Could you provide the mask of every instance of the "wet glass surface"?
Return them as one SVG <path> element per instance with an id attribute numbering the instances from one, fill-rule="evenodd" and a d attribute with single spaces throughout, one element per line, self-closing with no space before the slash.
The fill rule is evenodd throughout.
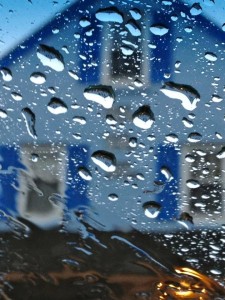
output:
<path id="1" fill-rule="evenodd" d="M 169 299 L 225 299 L 225 250 L 225 216 L 224 204 L 225 178 L 224 75 L 225 27 L 223 18 L 224 4 L 221 0 L 183 1 L 78 1 L 46 1 L 46 8 L 38 1 L 9 4 L 1 3 L 5 23 L 0 34 L 2 45 L 0 56 L 0 120 L 1 132 L 0 155 L 0 270 L 1 274 L 0 293 L 2 299 Z"/>

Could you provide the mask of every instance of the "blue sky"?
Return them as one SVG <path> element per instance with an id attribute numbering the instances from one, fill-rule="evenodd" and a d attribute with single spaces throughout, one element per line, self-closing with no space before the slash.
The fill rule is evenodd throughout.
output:
<path id="1" fill-rule="evenodd" d="M 58 1 L 50 0 L 6 0 L 4 1 L 0 1 L 0 12 L 1 16 L 0 37 L 0 57 L 4 56 L 7 53 L 13 48 L 29 36 L 40 27 L 47 23 L 59 12 L 65 9 L 77 0 L 56 0 Z"/>

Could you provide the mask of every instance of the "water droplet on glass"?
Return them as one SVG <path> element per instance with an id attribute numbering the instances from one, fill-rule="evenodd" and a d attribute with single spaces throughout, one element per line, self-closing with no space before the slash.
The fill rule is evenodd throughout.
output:
<path id="1" fill-rule="evenodd" d="M 190 179 L 186 181 L 187 188 L 188 187 L 191 189 L 195 189 L 200 187 L 200 183 L 196 180 L 192 179 Z"/>
<path id="2" fill-rule="evenodd" d="M 199 142 L 202 138 L 202 135 L 197 132 L 193 132 L 191 133 L 190 133 L 187 140 L 190 142 L 195 143 Z"/>
<path id="3" fill-rule="evenodd" d="M 116 169 L 116 159 L 114 155 L 114 154 L 111 153 L 103 150 L 99 150 L 99 151 L 94 152 L 91 157 L 92 161 L 102 169 L 107 172 L 114 172 Z"/>
<path id="4" fill-rule="evenodd" d="M 142 173 L 138 173 L 136 176 L 136 178 L 139 180 L 143 180 L 141 181 L 145 180 L 145 178 L 143 174 Z"/>
<path id="5" fill-rule="evenodd" d="M 69 70 L 68 73 L 73 79 L 78 80 L 79 80 L 79 77 L 76 72 L 75 72 L 71 70 Z"/>
<path id="6" fill-rule="evenodd" d="M 183 123 L 185 127 L 190 128 L 194 127 L 193 126 L 193 122 L 184 117 L 182 120 Z"/>
<path id="7" fill-rule="evenodd" d="M 78 173 L 82 179 L 89 181 L 92 180 L 92 176 L 91 173 L 87 168 L 83 167 L 79 167 L 78 172 Z"/>
<path id="8" fill-rule="evenodd" d="M 56 115 L 66 113 L 68 109 L 65 103 L 61 100 L 59 98 L 53 97 L 48 104 L 47 109 L 48 107 L 49 112 L 51 112 L 51 113 Z"/>
<path id="9" fill-rule="evenodd" d="M 222 98 L 218 95 L 212 95 L 212 101 L 215 103 L 219 103 L 224 99 Z"/>
<path id="10" fill-rule="evenodd" d="M 143 206 L 144 212 L 147 217 L 150 218 L 154 219 L 155 218 L 159 215 L 161 209 L 161 205 L 158 203 L 154 201 L 149 201 L 143 204 Z"/>
<path id="11" fill-rule="evenodd" d="M 23 117 L 25 121 L 26 126 L 28 133 L 32 138 L 36 139 L 37 137 L 36 131 L 35 128 L 35 115 L 29 108 L 25 108 L 21 110 Z"/>
<path id="12" fill-rule="evenodd" d="M 31 160 L 34 162 L 38 162 L 39 158 L 39 155 L 35 153 L 32 153 L 31 156 Z"/>
<path id="13" fill-rule="evenodd" d="M 190 214 L 186 212 L 182 212 L 179 218 L 178 219 L 178 223 L 182 224 L 181 225 L 187 229 L 192 229 L 193 227 L 193 218 Z"/>
<path id="14" fill-rule="evenodd" d="M 21 101 L 22 99 L 22 95 L 16 92 L 12 92 L 11 95 L 13 99 L 17 101 Z"/>
<path id="15" fill-rule="evenodd" d="M 142 129 L 150 129 L 153 124 L 155 120 L 154 114 L 151 109 L 150 106 L 146 105 L 145 105 L 141 107 L 136 111 L 134 112 L 133 117 L 133 124 Z"/>
<path id="16" fill-rule="evenodd" d="M 193 156 L 189 154 L 185 156 L 185 159 L 186 161 L 191 163 L 195 161 L 195 160 L 194 156 Z"/>
<path id="17" fill-rule="evenodd" d="M 120 48 L 123 54 L 123 55 L 128 56 L 133 54 L 134 53 L 134 49 L 128 46 L 121 46 Z"/>
<path id="18" fill-rule="evenodd" d="M 41 62 L 44 66 L 47 66 L 56 71 L 59 72 L 64 70 L 64 64 L 63 57 L 59 51 L 52 47 L 50 47 L 46 45 L 40 45 L 38 50 L 37 51 L 37 56 Z"/>
<path id="19" fill-rule="evenodd" d="M 196 16 L 200 14 L 201 14 L 202 10 L 202 9 L 199 3 L 194 3 L 191 8 L 190 11 L 190 12 L 192 16 Z"/>
<path id="20" fill-rule="evenodd" d="M 159 24 L 154 24 L 156 25 L 152 25 L 150 28 L 150 31 L 155 35 L 162 36 L 166 34 L 167 32 L 168 34 L 169 29 L 163 25 Z"/>
<path id="21" fill-rule="evenodd" d="M 177 135 L 172 133 L 172 134 L 165 135 L 167 136 L 165 138 L 167 142 L 173 143 L 177 143 L 179 140 L 179 139 Z"/>
<path id="22" fill-rule="evenodd" d="M 161 172 L 165 177 L 168 182 L 170 182 L 173 178 L 172 174 L 168 167 L 162 167 L 160 170 Z"/>
<path id="23" fill-rule="evenodd" d="M 111 86 L 99 85 L 95 85 L 97 86 L 90 86 L 84 90 L 84 97 L 88 100 L 96 102 L 100 104 L 105 108 L 107 109 L 111 108 L 115 100 L 115 95 L 113 90 Z"/>
<path id="24" fill-rule="evenodd" d="M 222 26 L 222 30 L 225 31 L 225 22 Z"/>
<path id="25" fill-rule="evenodd" d="M 4 68 L 0 69 L 0 70 L 2 77 L 3 80 L 9 82 L 7 81 L 11 81 L 13 77 L 12 78 L 12 74 L 10 70 L 6 68 Z"/>
<path id="26" fill-rule="evenodd" d="M 214 53 L 210 52 L 206 52 L 205 54 L 205 58 L 209 61 L 214 62 L 217 60 L 217 57 Z"/>
<path id="27" fill-rule="evenodd" d="M 108 199 L 111 201 L 117 201 L 118 199 L 118 195 L 114 193 L 108 195 Z"/>
<path id="28" fill-rule="evenodd" d="M 113 116 L 111 115 L 107 115 L 106 118 L 106 123 L 110 125 L 116 125 L 117 123 L 117 122 Z"/>
<path id="29" fill-rule="evenodd" d="M 128 21 L 125 25 L 125 26 L 129 31 L 132 36 L 136 36 L 136 37 L 141 35 L 141 31 L 139 27 L 136 23 L 135 21 L 132 20 Z"/>
<path id="30" fill-rule="evenodd" d="M 129 146 L 133 148 L 135 148 L 137 145 L 137 138 L 133 137 L 132 136 L 129 140 Z"/>
<path id="31" fill-rule="evenodd" d="M 110 7 L 108 8 L 101 9 L 96 12 L 95 16 L 99 21 L 106 22 L 122 23 L 123 21 L 123 15 L 116 9 L 118 8 Z"/>
<path id="32" fill-rule="evenodd" d="M 80 26 L 84 28 L 90 25 L 91 25 L 91 23 L 88 19 L 84 18 L 82 18 L 79 23 Z"/>
<path id="33" fill-rule="evenodd" d="M 219 159 L 221 159 L 225 158 L 225 147 L 221 147 L 223 148 L 217 153 L 216 157 Z"/>
<path id="34" fill-rule="evenodd" d="M 82 125 L 85 125 L 86 123 L 86 119 L 84 117 L 76 116 L 74 118 L 73 116 L 73 121 Z"/>
<path id="35" fill-rule="evenodd" d="M 201 101 L 200 100 L 200 96 L 198 92 L 195 89 L 188 85 L 178 84 L 171 82 L 167 82 L 160 90 L 161 92 L 170 98 L 178 100 L 180 100 L 182 105 L 185 109 L 190 111 L 194 110 L 197 106 L 197 102 Z"/>
<path id="36" fill-rule="evenodd" d="M 131 15 L 134 20 L 139 20 L 142 16 L 140 10 L 136 8 L 132 9 L 129 10 L 129 11 Z"/>
<path id="37" fill-rule="evenodd" d="M 0 110 L 0 118 L 4 119 L 7 118 L 7 112 L 5 110 L 1 109 Z"/>
<path id="38" fill-rule="evenodd" d="M 35 72 L 31 74 L 30 78 L 31 82 L 32 82 L 36 84 L 43 84 L 46 80 L 46 78 L 44 74 L 39 72 Z"/>

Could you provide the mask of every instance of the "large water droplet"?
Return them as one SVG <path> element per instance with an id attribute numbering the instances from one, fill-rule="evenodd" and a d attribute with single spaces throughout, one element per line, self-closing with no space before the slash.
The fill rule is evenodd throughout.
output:
<path id="1" fill-rule="evenodd" d="M 202 10 L 202 9 L 199 3 L 194 3 L 191 8 L 190 11 L 190 12 L 192 16 L 196 16 L 200 14 L 201 14 Z"/>
<path id="2" fill-rule="evenodd" d="M 111 201 L 117 201 L 118 199 L 118 195 L 114 193 L 108 195 L 108 199 Z"/>
<path id="3" fill-rule="evenodd" d="M 0 69 L 0 70 L 2 77 L 3 80 L 9 82 L 7 81 L 11 81 L 13 77 L 12 78 L 12 74 L 11 71 L 7 68 L 4 68 Z"/>
<path id="4" fill-rule="evenodd" d="M 17 101 L 21 101 L 22 99 L 22 95 L 20 93 L 16 92 L 12 92 L 11 95 L 13 99 Z"/>
<path id="5" fill-rule="evenodd" d="M 200 183 L 196 180 L 192 179 L 190 179 L 186 181 L 187 188 L 188 187 L 191 189 L 195 189 L 200 187 Z"/>
<path id="6" fill-rule="evenodd" d="M 193 218 L 190 214 L 186 212 L 182 212 L 178 220 L 178 224 L 179 223 L 184 227 L 187 229 L 192 229 L 193 227 Z"/>
<path id="7" fill-rule="evenodd" d="M 123 21 L 123 17 L 121 13 L 119 12 L 117 8 L 113 7 L 111 7 L 107 8 L 101 9 L 96 12 L 95 16 L 99 21 L 106 22 L 122 23 Z"/>
<path id="8" fill-rule="evenodd" d="M 105 171 L 108 172 L 114 172 L 116 169 L 116 159 L 114 155 L 114 154 L 111 153 L 103 150 L 99 150 L 99 151 L 94 152 L 91 157 L 91 158 L 96 165 L 97 165 Z"/>
<path id="9" fill-rule="evenodd" d="M 78 80 L 79 80 L 79 77 L 76 72 L 75 72 L 71 70 L 69 70 L 68 73 L 73 79 Z"/>
<path id="10" fill-rule="evenodd" d="M 197 106 L 197 102 L 201 101 L 200 100 L 200 96 L 198 92 L 192 87 L 188 85 L 179 84 L 172 82 L 167 82 L 160 90 L 161 92 L 170 98 L 174 99 L 179 100 L 181 101 L 182 105 L 185 109 L 190 111 L 194 110 Z"/>
<path id="11" fill-rule="evenodd" d="M 84 97 L 88 100 L 90 100 L 96 102 L 100 104 L 105 108 L 107 109 L 111 108 L 115 100 L 115 95 L 113 90 L 111 86 L 99 85 L 95 85 L 97 86 L 90 86 L 84 90 Z"/>
<path id="12" fill-rule="evenodd" d="M 205 58 L 210 61 L 213 62 L 215 62 L 217 59 L 217 57 L 214 53 L 210 52 L 206 52 L 205 54 Z"/>
<path id="13" fill-rule="evenodd" d="M 44 74 L 39 72 L 35 72 L 31 74 L 30 78 L 31 82 L 32 82 L 36 84 L 43 84 L 46 80 L 46 78 Z"/>
<path id="14" fill-rule="evenodd" d="M 32 138 L 36 139 L 37 137 L 36 131 L 35 128 L 35 115 L 30 109 L 26 107 L 27 108 L 22 109 L 22 114 L 24 118 L 26 126 L 28 133 Z"/>
<path id="15" fill-rule="evenodd" d="M 78 172 L 78 173 L 82 179 L 83 177 L 83 179 L 88 181 L 92 180 L 92 176 L 91 173 L 87 168 L 83 167 L 79 167 Z"/>
<path id="16" fill-rule="evenodd" d="M 141 35 L 141 31 L 139 27 L 138 26 L 135 21 L 131 20 L 129 21 L 125 24 L 125 26 L 129 31 L 132 34 L 130 35 L 136 36 L 136 37 Z"/>
<path id="17" fill-rule="evenodd" d="M 133 123 L 138 127 L 143 129 L 147 129 L 151 128 L 155 120 L 154 115 L 150 107 L 151 106 L 145 105 L 141 107 L 136 111 L 134 112 L 133 117 Z"/>
<path id="18" fill-rule="evenodd" d="M 47 66 L 58 72 L 59 72 L 64 70 L 64 64 L 63 57 L 59 51 L 52 47 L 50 47 L 46 45 L 40 45 L 38 50 L 37 51 L 37 56 L 41 62 L 44 66 Z"/>
<path id="19" fill-rule="evenodd" d="M 163 175 L 165 176 L 167 181 L 170 182 L 173 178 L 172 174 L 169 169 L 168 167 L 162 167 L 160 170 Z"/>
<path id="20" fill-rule="evenodd" d="M 134 20 L 139 20 L 142 16 L 140 10 L 136 8 L 130 10 L 129 11 L 131 15 Z"/>
<path id="21" fill-rule="evenodd" d="M 154 201 L 150 201 L 145 203 L 144 202 L 143 207 L 145 215 L 149 218 L 156 218 L 159 214 L 161 209 L 161 205 L 158 203 Z"/>
<path id="22" fill-rule="evenodd" d="M 0 110 L 0 118 L 4 119 L 7 118 L 7 112 L 5 110 L 1 109 Z"/>
<path id="23" fill-rule="evenodd" d="M 82 125 L 85 125 L 86 123 L 86 119 L 84 117 L 76 116 L 74 118 L 73 116 L 73 121 Z"/>
<path id="24" fill-rule="evenodd" d="M 175 134 L 171 133 L 171 134 L 166 135 L 166 137 L 165 137 L 168 142 L 171 143 L 177 143 L 179 140 L 178 136 Z"/>
<path id="25" fill-rule="evenodd" d="M 225 158 L 225 147 L 221 147 L 223 148 L 217 153 L 216 157 L 219 159 L 221 159 Z"/>
<path id="26" fill-rule="evenodd" d="M 197 132 L 193 132 L 191 133 L 190 133 L 187 140 L 190 142 L 195 143 L 199 142 L 202 138 L 202 135 Z"/>
<path id="27" fill-rule="evenodd" d="M 168 34 L 169 29 L 163 25 L 161 24 L 155 24 L 150 27 L 150 31 L 155 35 L 162 36 L 166 34 L 167 32 Z"/>
<path id="28" fill-rule="evenodd" d="M 48 104 L 47 109 L 48 107 L 49 112 L 53 113 L 51 114 L 57 114 L 55 115 L 66 113 L 68 109 L 65 103 L 61 100 L 55 97 L 53 97 Z"/>

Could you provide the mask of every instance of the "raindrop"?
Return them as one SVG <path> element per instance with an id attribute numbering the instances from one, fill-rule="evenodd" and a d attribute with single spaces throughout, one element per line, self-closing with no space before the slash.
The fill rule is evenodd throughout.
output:
<path id="1" fill-rule="evenodd" d="M 222 26 L 222 30 L 225 31 L 225 22 Z"/>
<path id="2" fill-rule="evenodd" d="M 202 10 L 202 9 L 199 3 L 194 3 L 191 8 L 190 11 L 190 12 L 192 16 L 196 16 L 200 14 L 201 14 Z"/>
<path id="3" fill-rule="evenodd" d="M 168 182 L 170 182 L 173 178 L 172 174 L 169 169 L 168 167 L 162 167 L 160 170 L 162 174 L 163 174 Z"/>
<path id="4" fill-rule="evenodd" d="M 75 72 L 71 70 L 69 70 L 68 73 L 73 79 L 78 80 L 79 80 L 79 77 L 76 72 Z"/>
<path id="5" fill-rule="evenodd" d="M 81 27 L 85 28 L 86 27 L 90 25 L 91 25 L 91 23 L 88 19 L 82 18 L 79 23 Z"/>
<path id="6" fill-rule="evenodd" d="M 117 123 L 117 122 L 113 116 L 111 115 L 107 115 L 106 118 L 106 123 L 110 125 L 116 125 Z"/>
<path id="7" fill-rule="evenodd" d="M 200 100 L 200 96 L 198 92 L 192 87 L 188 85 L 179 84 L 171 82 L 167 82 L 160 90 L 161 92 L 170 98 L 174 99 L 179 100 L 181 101 L 182 105 L 185 109 L 190 111 L 194 110 L 197 106 L 197 102 L 201 101 Z"/>
<path id="8" fill-rule="evenodd" d="M 136 36 L 136 37 L 141 35 L 141 31 L 139 27 L 138 26 L 135 21 L 131 20 L 129 21 L 125 24 L 126 29 L 127 28 L 128 29 L 132 36 Z"/>
<path id="9" fill-rule="evenodd" d="M 185 156 L 185 160 L 188 162 L 193 163 L 191 162 L 195 162 L 195 160 L 194 156 L 193 156 L 189 154 Z"/>
<path id="10" fill-rule="evenodd" d="M 32 153 L 31 156 L 31 160 L 34 162 L 38 162 L 39 158 L 39 155 L 35 153 Z"/>
<path id="11" fill-rule="evenodd" d="M 142 16 L 140 11 L 138 10 L 140 9 L 135 8 L 134 9 L 130 9 L 129 11 L 131 15 L 134 20 L 139 20 Z"/>
<path id="12" fill-rule="evenodd" d="M 187 180 L 186 183 L 187 187 L 191 189 L 195 189 L 200 187 L 200 184 L 197 180 L 191 179 Z"/>
<path id="13" fill-rule="evenodd" d="M 44 74 L 39 72 L 36 72 L 32 73 L 30 77 L 30 81 L 36 84 L 43 84 L 46 80 L 46 78 Z"/>
<path id="14" fill-rule="evenodd" d="M 46 45 L 40 45 L 38 50 L 37 51 L 37 56 L 41 62 L 44 66 L 47 66 L 58 72 L 59 72 L 64 70 L 64 64 L 63 57 L 59 51 L 52 47 L 50 47 Z"/>
<path id="15" fill-rule="evenodd" d="M 116 159 L 114 155 L 114 154 L 111 153 L 103 150 L 99 150 L 99 151 L 94 152 L 91 157 L 91 158 L 95 164 L 99 166 L 102 169 L 107 172 L 114 172 L 116 169 Z"/>
<path id="16" fill-rule="evenodd" d="M 221 159 L 225 158 L 225 147 L 221 147 L 223 148 L 217 153 L 216 157 L 219 159 Z"/>
<path id="17" fill-rule="evenodd" d="M 11 95 L 13 99 L 17 101 L 21 101 L 22 99 L 22 95 L 16 92 L 12 92 Z"/>
<path id="18" fill-rule="evenodd" d="M 205 58 L 209 61 L 214 62 L 217 60 L 217 57 L 214 53 L 210 52 L 206 52 L 205 54 Z"/>
<path id="19" fill-rule="evenodd" d="M 173 134 L 170 134 L 166 135 L 165 139 L 167 139 L 165 140 L 171 143 L 177 143 L 179 140 L 177 135 L 172 133 Z"/>
<path id="20" fill-rule="evenodd" d="M 143 174 L 142 173 L 138 173 L 136 176 L 136 178 L 143 181 L 144 179 L 145 181 L 145 178 Z"/>
<path id="21" fill-rule="evenodd" d="M 129 140 L 129 146 L 133 148 L 135 148 L 137 145 L 137 138 L 133 137 L 132 136 Z"/>
<path id="22" fill-rule="evenodd" d="M 56 115 L 66 113 L 68 109 L 65 103 L 61 100 L 59 98 L 53 97 L 48 104 L 47 109 L 48 107 L 49 112 L 51 112 L 51 113 Z"/>
<path id="23" fill-rule="evenodd" d="M 111 86 L 99 85 L 95 85 L 97 86 L 90 86 L 84 90 L 84 97 L 88 100 L 90 100 L 96 102 L 100 104 L 105 108 L 107 109 L 111 108 L 115 100 L 115 95 L 113 90 Z"/>
<path id="24" fill-rule="evenodd" d="M 113 7 L 108 7 L 110 8 L 101 9 L 96 12 L 95 16 L 99 21 L 106 22 L 122 23 L 123 21 L 123 17 L 121 13 L 115 8 Z"/>
<path id="25" fill-rule="evenodd" d="M 7 112 L 5 110 L 1 109 L 0 110 L 0 118 L 4 119 L 7 118 Z"/>
<path id="26" fill-rule="evenodd" d="M 128 56 L 133 54 L 134 53 L 134 49 L 130 48 L 132 47 L 126 46 L 121 46 L 120 48 L 123 54 L 123 55 Z"/>
<path id="27" fill-rule="evenodd" d="M 221 96 L 216 95 L 212 95 L 212 101 L 215 103 L 219 103 L 224 99 L 220 97 Z"/>
<path id="28" fill-rule="evenodd" d="M 143 106 L 138 109 L 138 110 L 133 113 L 133 124 L 142 129 L 150 129 L 153 124 L 155 120 L 154 114 L 151 109 L 150 106 L 146 105 Z"/>
<path id="29" fill-rule="evenodd" d="M 190 128 L 194 127 L 193 126 L 193 122 L 184 117 L 182 120 L 183 123 L 185 127 Z"/>
<path id="30" fill-rule="evenodd" d="M 169 29 L 163 25 L 159 24 L 154 24 L 156 25 L 152 25 L 150 28 L 150 31 L 155 35 L 162 36 L 166 34 L 167 32 L 168 34 Z"/>
<path id="31" fill-rule="evenodd" d="M 6 68 L 2 68 L 1 70 L 0 68 L 1 75 L 2 73 L 2 78 L 3 80 L 9 82 L 7 81 L 11 81 L 13 77 L 12 78 L 12 74 L 10 70 Z"/>
<path id="32" fill-rule="evenodd" d="M 89 181 L 92 180 L 92 176 L 91 173 L 87 168 L 83 167 L 79 167 L 78 172 L 78 173 L 82 179 L 87 180 L 85 181 Z"/>
<path id="33" fill-rule="evenodd" d="M 219 270 L 215 269 L 211 269 L 210 272 L 215 275 L 220 275 L 223 273 Z"/>
<path id="34" fill-rule="evenodd" d="M 187 229 L 192 229 L 193 227 L 193 218 L 190 214 L 186 212 L 182 212 L 179 218 L 178 219 L 178 223 L 179 223 Z"/>
<path id="35" fill-rule="evenodd" d="M 202 135 L 197 132 L 193 132 L 191 133 L 190 133 L 187 140 L 190 142 L 194 143 L 198 142 L 202 139 Z"/>
<path id="36" fill-rule="evenodd" d="M 114 193 L 108 195 L 108 199 L 111 201 L 117 201 L 118 199 L 118 195 Z"/>
<path id="37" fill-rule="evenodd" d="M 150 201 L 143 204 L 143 206 L 144 212 L 146 216 L 146 217 L 154 219 L 155 218 L 159 215 L 161 209 L 161 205 L 158 203 L 154 201 Z"/>
<path id="38" fill-rule="evenodd" d="M 73 116 L 73 121 L 82 125 L 85 125 L 86 123 L 86 119 L 84 117 L 76 116 L 74 118 Z"/>
<path id="39" fill-rule="evenodd" d="M 37 139 L 37 136 L 35 128 L 35 115 L 29 108 L 25 108 L 21 110 L 23 117 L 25 121 L 26 126 L 28 133 L 32 138 Z"/>

